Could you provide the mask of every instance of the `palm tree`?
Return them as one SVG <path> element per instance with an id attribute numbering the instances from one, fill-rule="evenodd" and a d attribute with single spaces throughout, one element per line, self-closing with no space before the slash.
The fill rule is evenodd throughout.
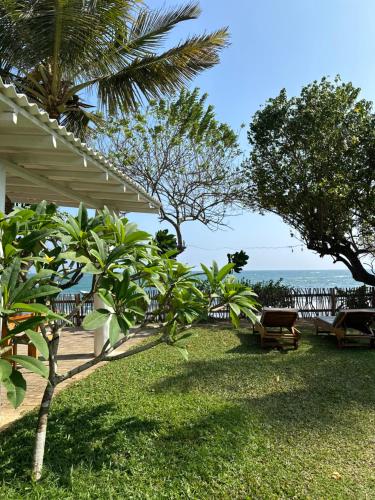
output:
<path id="1" fill-rule="evenodd" d="M 130 112 L 144 99 L 156 98 L 173 93 L 201 71 L 218 63 L 220 50 L 227 45 L 228 33 L 226 27 L 213 33 L 193 36 L 164 51 L 162 47 L 170 31 L 180 22 L 197 18 L 201 12 L 197 3 L 191 3 L 168 10 L 151 11 L 136 0 L 0 0 L 0 75 L 4 81 L 12 83 L 60 123 L 79 136 L 84 137 L 89 122 L 98 122 L 99 116 L 86 101 L 91 92 L 97 95 L 99 107 L 106 113 Z"/>

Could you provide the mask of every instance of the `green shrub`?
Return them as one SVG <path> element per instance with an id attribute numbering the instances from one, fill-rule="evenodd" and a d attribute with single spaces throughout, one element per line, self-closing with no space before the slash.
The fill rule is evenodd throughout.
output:
<path id="1" fill-rule="evenodd" d="M 282 278 L 276 281 L 274 280 L 265 281 L 253 283 L 248 279 L 242 278 L 241 283 L 247 286 L 251 286 L 252 290 L 257 294 L 259 303 L 266 307 L 268 306 L 277 307 L 293 307 L 293 300 L 291 296 L 292 288 L 282 283 Z"/>

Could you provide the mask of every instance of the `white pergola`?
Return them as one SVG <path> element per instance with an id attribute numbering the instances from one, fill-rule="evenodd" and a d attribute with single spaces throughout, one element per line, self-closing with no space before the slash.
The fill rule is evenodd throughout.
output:
<path id="1" fill-rule="evenodd" d="M 160 206 L 159 202 L 150 196 L 124 173 L 116 168 L 99 153 L 94 151 L 59 124 L 56 120 L 50 119 L 47 113 L 39 109 L 37 105 L 29 102 L 25 95 L 17 93 L 13 85 L 5 85 L 0 77 L 0 212 L 4 212 L 6 195 L 14 202 L 35 203 L 45 200 L 66 207 L 76 207 L 83 201 L 88 208 L 100 209 L 105 206 L 114 211 L 152 213 L 158 213 Z M 108 327 L 105 327 L 95 334 L 95 351 L 99 353 L 108 333 Z"/>
<path id="2" fill-rule="evenodd" d="M 39 109 L 37 105 L 29 102 L 25 95 L 17 93 L 13 85 L 7 85 L 0 79 L 0 211 L 4 210 L 4 192 L 14 202 L 32 203 L 47 200 L 61 206 L 77 206 L 82 200 L 87 207 L 100 209 L 105 205 L 113 211 L 158 213 L 160 203 L 150 196 L 124 173 L 113 166 L 104 157 L 87 146 L 54 120 L 50 119 L 47 113 Z"/>

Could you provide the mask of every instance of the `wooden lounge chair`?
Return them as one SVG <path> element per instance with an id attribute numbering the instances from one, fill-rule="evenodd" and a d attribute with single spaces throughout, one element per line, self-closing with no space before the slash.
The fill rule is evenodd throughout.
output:
<path id="1" fill-rule="evenodd" d="M 26 335 L 21 335 L 7 340 L 5 343 L 6 346 L 11 346 L 11 354 L 17 354 L 17 343 L 27 344 L 27 352 L 29 356 L 36 358 L 38 357 L 38 353 L 36 347 L 31 343 Z M 1 336 L 2 338 L 8 336 L 11 331 L 19 322 L 32 318 L 34 314 L 26 314 L 22 315 L 14 315 L 9 318 L 7 326 L 3 321 Z"/>
<path id="2" fill-rule="evenodd" d="M 261 315 L 252 330 L 260 332 L 261 347 L 281 347 L 283 343 L 291 343 L 296 350 L 298 347 L 298 341 L 300 337 L 300 332 L 295 328 L 295 324 L 298 317 L 298 310 L 289 308 L 264 308 Z"/>
<path id="3" fill-rule="evenodd" d="M 339 311 L 335 316 L 317 317 L 315 320 L 316 334 L 318 335 L 323 333 L 336 336 L 339 348 L 350 346 L 360 346 L 364 344 L 360 340 L 367 340 L 370 347 L 374 347 L 375 337 L 375 309 L 348 309 Z"/>

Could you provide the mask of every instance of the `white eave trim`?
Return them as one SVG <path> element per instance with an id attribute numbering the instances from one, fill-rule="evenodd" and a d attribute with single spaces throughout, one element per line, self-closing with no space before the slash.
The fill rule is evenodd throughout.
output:
<path id="1" fill-rule="evenodd" d="M 129 211 L 136 211 L 137 202 L 141 211 L 158 213 L 161 204 L 125 174 L 110 163 L 99 153 L 93 150 L 61 126 L 44 111 L 40 110 L 36 104 L 30 103 L 25 95 L 17 93 L 13 85 L 5 85 L 0 77 L 0 104 L 4 109 L 0 113 L 0 127 L 10 131 L 0 139 L 0 160 L 7 164 L 7 168 L 21 178 L 35 182 L 46 183 L 49 179 L 40 175 L 45 172 L 59 179 L 49 182 L 48 188 L 78 201 L 80 199 L 97 208 L 103 205 L 103 200 L 95 199 L 98 190 L 86 188 L 80 192 L 78 181 L 84 188 L 85 170 L 87 166 L 87 174 L 93 174 L 103 172 L 103 185 L 107 185 L 104 192 L 108 194 L 108 203 L 104 203 L 110 206 L 110 186 L 113 185 L 118 203 L 113 203 L 113 208 L 126 211 L 126 208 L 119 208 L 120 205 L 129 206 Z M 27 156 L 30 164 L 35 147 L 35 164 L 39 155 L 45 154 L 47 165 L 50 158 L 59 158 L 59 154 L 70 154 L 74 156 L 67 162 L 66 177 L 59 178 L 58 172 L 64 172 L 64 161 L 61 162 L 61 166 L 56 168 L 56 174 L 47 168 L 32 172 L 18 161 L 12 160 L 18 156 Z M 30 134 L 19 124 L 22 118 L 36 126 Z M 77 184 L 74 189 L 66 183 L 69 181 L 67 170 L 71 171 L 71 176 Z M 127 202 L 125 193 L 138 193 L 139 200 L 132 199 Z M 76 163 L 79 158 L 83 159 L 81 165 L 76 168 L 72 167 L 72 162 Z M 118 194 L 120 190 L 124 193 L 123 204 Z M 90 185 L 90 177 L 87 175 L 87 184 Z M 27 141 L 31 150 L 27 152 Z M 7 148 L 7 144 L 11 145 L 8 152 Z"/>

